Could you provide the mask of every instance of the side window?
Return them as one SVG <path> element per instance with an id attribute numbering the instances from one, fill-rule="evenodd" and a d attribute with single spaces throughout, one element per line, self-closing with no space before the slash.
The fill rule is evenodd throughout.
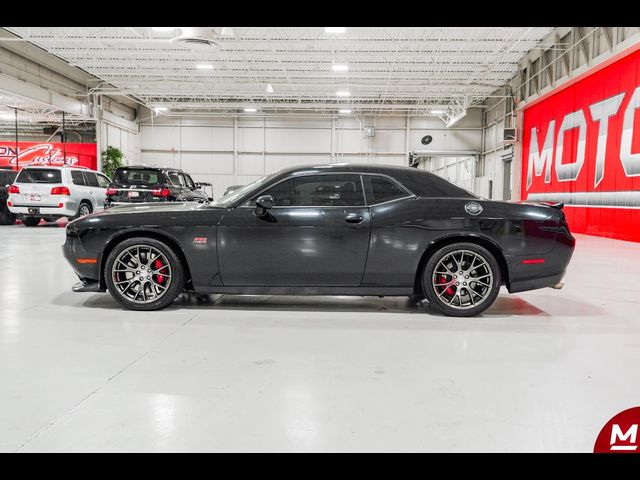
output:
<path id="1" fill-rule="evenodd" d="M 185 177 L 183 173 L 179 173 L 179 178 L 182 186 L 184 187 L 188 187 L 188 185 L 186 181 Z"/>
<path id="2" fill-rule="evenodd" d="M 97 187 L 99 186 L 95 173 L 91 172 L 83 171 L 85 172 L 82 172 L 85 178 L 86 185 L 92 187 Z"/>
<path id="3" fill-rule="evenodd" d="M 333 174 L 329 175 L 316 175 L 293 178 L 282 182 L 260 195 L 271 195 L 274 199 L 275 206 L 364 206 L 364 198 L 360 176 L 353 174 Z M 256 203 L 254 198 L 251 203 Z"/>
<path id="4" fill-rule="evenodd" d="M 371 196 L 369 203 L 374 204 L 380 203 L 408 196 L 408 193 L 402 188 L 394 182 L 384 177 L 372 176 L 369 177 L 370 187 L 369 191 Z"/>
<path id="5" fill-rule="evenodd" d="M 192 178 L 187 174 L 185 174 L 185 178 L 188 188 L 195 190 L 196 188 L 195 184 Z"/>
<path id="6" fill-rule="evenodd" d="M 86 184 L 83 174 L 83 172 L 78 170 L 72 170 L 71 172 L 71 176 L 73 184 L 76 185 L 81 186 L 85 186 Z"/>
<path id="7" fill-rule="evenodd" d="M 184 181 L 178 173 L 179 172 L 172 171 L 168 171 L 170 172 L 167 172 L 170 179 L 173 184 L 177 186 L 184 186 Z"/>
<path id="8" fill-rule="evenodd" d="M 107 188 L 111 182 L 110 181 L 107 177 L 101 174 L 96 174 L 97 180 L 98 180 L 98 184 L 100 188 Z"/>

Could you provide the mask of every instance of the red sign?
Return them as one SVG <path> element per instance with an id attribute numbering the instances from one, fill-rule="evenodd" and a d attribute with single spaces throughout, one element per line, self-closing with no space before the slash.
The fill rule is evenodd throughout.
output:
<path id="1" fill-rule="evenodd" d="M 594 453 L 640 453 L 640 439 L 638 430 L 640 425 L 640 407 L 634 407 L 621 412 L 608 421 L 599 434 L 594 445 Z"/>
<path id="2" fill-rule="evenodd" d="M 73 165 L 86 167 L 95 170 L 97 167 L 97 148 L 96 144 L 72 143 L 19 142 L 17 152 L 15 142 L 0 142 L 0 166 L 8 167 L 21 168 L 27 166 L 52 165 L 55 166 Z"/>
<path id="3" fill-rule="evenodd" d="M 572 231 L 640 242 L 640 48 L 636 47 L 622 57 L 613 59 L 606 64 L 532 103 L 523 110 L 522 200 L 564 202 L 567 216 Z"/>

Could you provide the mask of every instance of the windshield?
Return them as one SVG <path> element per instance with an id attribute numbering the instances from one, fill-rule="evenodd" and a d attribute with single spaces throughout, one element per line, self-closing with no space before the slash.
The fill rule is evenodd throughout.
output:
<path id="1" fill-rule="evenodd" d="M 60 170 L 48 169 L 30 169 L 26 168 L 21 171 L 16 180 L 16 183 L 30 184 L 31 183 L 58 184 L 62 183 L 61 173 Z"/>
<path id="2" fill-rule="evenodd" d="M 229 207 L 232 204 L 247 193 L 253 190 L 258 188 L 268 182 L 272 178 L 277 174 L 273 174 L 261 178 L 230 193 L 220 198 L 212 203 L 213 206 L 225 208 Z"/>
<path id="3" fill-rule="evenodd" d="M 118 169 L 115 174 L 113 180 L 114 183 L 121 184 L 154 185 L 160 183 L 165 183 L 163 175 L 161 171 L 149 169 L 150 170 L 140 169 L 128 169 L 124 168 L 122 169 Z"/>

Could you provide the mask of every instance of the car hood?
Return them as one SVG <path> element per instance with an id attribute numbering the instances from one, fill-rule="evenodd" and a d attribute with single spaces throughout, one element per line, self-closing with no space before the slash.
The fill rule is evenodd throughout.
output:
<path id="1" fill-rule="evenodd" d="M 181 212 L 188 212 L 200 209 L 201 208 L 212 208 L 211 206 L 194 202 L 163 202 L 161 203 L 124 204 L 115 206 L 95 215 L 105 215 L 103 216 L 126 214 L 146 214 L 158 213 Z"/>

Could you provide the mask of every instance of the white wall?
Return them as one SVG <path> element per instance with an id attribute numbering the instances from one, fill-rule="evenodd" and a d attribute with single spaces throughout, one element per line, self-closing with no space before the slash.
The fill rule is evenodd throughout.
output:
<path id="1" fill-rule="evenodd" d="M 192 174 L 196 181 L 207 181 L 213 183 L 215 196 L 219 197 L 229 185 L 244 184 L 280 169 L 296 165 L 346 162 L 408 165 L 408 153 L 413 150 L 429 148 L 436 150 L 481 150 L 481 113 L 472 110 L 469 116 L 453 129 L 447 129 L 438 117 L 419 117 L 383 116 L 358 120 L 353 117 L 321 118 L 295 117 L 240 118 L 222 117 L 177 117 L 157 116 L 141 124 L 139 137 L 140 161 L 147 164 L 179 167 Z M 363 138 L 360 124 L 375 126 L 375 138 Z M 435 138 L 428 148 L 421 144 L 419 139 L 428 134 Z M 129 158 L 127 163 L 136 163 Z"/>
<path id="2" fill-rule="evenodd" d="M 104 122 L 99 122 L 100 133 L 98 149 L 99 149 L 98 157 L 99 169 L 101 164 L 101 152 L 105 151 L 108 146 L 112 146 L 118 148 L 124 153 L 124 164 L 132 164 L 140 162 L 140 152 L 139 135 L 132 130 L 126 129 L 110 123 Z"/>

